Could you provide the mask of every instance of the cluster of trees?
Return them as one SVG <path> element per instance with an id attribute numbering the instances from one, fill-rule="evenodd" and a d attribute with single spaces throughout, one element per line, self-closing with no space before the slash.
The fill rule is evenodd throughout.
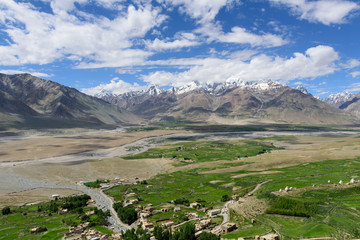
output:
<path id="1" fill-rule="evenodd" d="M 99 180 L 99 179 L 93 182 L 85 182 L 84 185 L 91 188 L 99 188 L 102 186 L 99 184 L 103 183 L 107 183 L 110 181 L 108 180 Z"/>
<path id="2" fill-rule="evenodd" d="M 58 211 L 58 207 L 57 200 L 54 201 L 54 200 L 50 202 L 50 204 L 45 203 L 47 204 L 38 205 L 37 210 L 39 212 L 45 211 L 49 211 L 51 213 L 56 213 Z"/>
<path id="3" fill-rule="evenodd" d="M 87 216 L 85 213 L 81 218 L 82 222 L 90 222 L 90 227 L 92 226 L 103 225 L 107 225 L 107 219 L 110 215 L 110 211 L 109 210 L 105 211 L 105 212 L 100 209 L 94 208 L 90 210 L 92 210 L 96 213 L 94 215 L 97 217 L 93 217 Z"/>
<path id="4" fill-rule="evenodd" d="M 178 205 L 183 205 L 188 206 L 190 205 L 189 200 L 183 197 L 175 200 L 174 199 L 174 203 Z"/>
<path id="5" fill-rule="evenodd" d="M 130 225 L 131 224 L 137 220 L 137 213 L 134 207 L 124 207 L 121 202 L 117 202 L 119 203 L 114 203 L 113 207 L 117 213 L 121 221 L 125 223 Z"/>
<path id="6" fill-rule="evenodd" d="M 156 226 L 153 233 L 155 238 L 158 240 L 194 240 L 196 239 L 195 234 L 195 227 L 193 223 L 188 223 L 184 225 L 180 228 L 180 229 L 174 232 L 173 233 L 170 229 L 159 227 L 161 226 Z M 148 235 L 146 231 L 140 228 L 137 228 L 139 229 L 135 231 L 134 229 L 128 231 L 122 236 L 126 240 L 148 240 L 150 239 L 150 235 Z M 214 234 L 206 232 L 204 232 L 199 236 L 198 240 L 220 240 L 220 237 Z"/>
<path id="7" fill-rule="evenodd" d="M 86 206 L 87 205 L 87 201 L 91 199 L 91 198 L 89 195 L 85 194 L 84 195 L 74 196 L 63 198 L 64 202 L 61 207 L 65 209 L 68 209 L 69 211 L 79 209 L 77 208 L 82 208 Z"/>

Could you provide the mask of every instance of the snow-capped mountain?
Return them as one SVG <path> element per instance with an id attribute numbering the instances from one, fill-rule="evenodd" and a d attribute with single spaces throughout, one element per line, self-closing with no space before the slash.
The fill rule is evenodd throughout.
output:
<path id="1" fill-rule="evenodd" d="M 233 88 L 248 89 L 260 91 L 265 91 L 273 89 L 277 89 L 284 86 L 276 82 L 269 80 L 252 81 L 234 80 L 229 80 L 223 83 L 215 83 L 209 84 L 211 83 L 201 84 L 196 81 L 190 83 L 182 87 L 174 88 L 170 90 L 173 94 L 179 95 L 194 91 L 195 90 L 203 91 L 210 94 L 220 94 L 223 92 Z"/>
<path id="2" fill-rule="evenodd" d="M 336 107 L 340 107 L 343 104 L 348 101 L 356 95 L 354 94 L 346 91 L 344 92 L 339 93 L 335 94 L 332 94 L 327 97 L 321 100 L 331 105 Z"/>
<path id="3" fill-rule="evenodd" d="M 231 79 L 223 83 L 212 83 L 204 84 L 197 82 L 192 82 L 182 87 L 172 88 L 168 90 L 164 90 L 156 86 L 152 86 L 143 91 L 125 93 L 111 97 L 103 97 L 104 100 L 121 107 L 146 119 L 178 118 L 201 121 L 207 121 L 213 117 L 238 118 L 253 118 L 268 119 L 277 121 L 319 123 L 330 123 L 347 122 L 347 115 L 340 110 L 330 106 L 323 102 L 316 99 L 302 87 L 292 88 L 270 80 L 256 81 L 244 81 L 235 79 Z"/>
<path id="4" fill-rule="evenodd" d="M 193 82 L 192 82 L 184 86 L 176 88 L 174 86 L 170 91 L 175 94 L 178 95 L 193 91 L 199 89 L 201 89 L 203 87 L 199 82 L 195 81 Z"/>
<path id="5" fill-rule="evenodd" d="M 93 96 L 107 100 L 110 98 L 117 97 L 122 98 L 140 96 L 156 96 L 161 94 L 165 92 L 171 93 L 176 95 L 180 95 L 188 93 L 196 90 L 205 92 L 209 94 L 220 94 L 225 91 L 235 88 L 248 89 L 259 91 L 265 91 L 273 89 L 278 89 L 284 86 L 274 81 L 268 80 L 253 81 L 233 80 L 229 80 L 223 83 L 208 83 L 202 84 L 196 81 L 191 82 L 184 86 L 178 87 L 174 87 L 168 90 L 165 90 L 156 85 L 149 86 L 146 90 L 135 91 L 131 91 L 120 94 L 115 94 L 108 90 L 103 90 Z M 307 92 L 305 88 L 301 89 L 297 89 L 303 92 Z"/>
<path id="6" fill-rule="evenodd" d="M 156 85 L 153 85 L 149 87 L 144 93 L 150 96 L 155 96 L 160 94 L 164 92 L 165 90 Z"/>
<path id="7" fill-rule="evenodd" d="M 300 85 L 299 85 L 296 87 L 294 88 L 300 91 L 305 94 L 309 95 L 311 93 L 308 92 L 306 88 Z"/>
<path id="8" fill-rule="evenodd" d="M 106 90 L 102 90 L 102 91 L 94 95 L 94 97 L 101 98 L 107 97 L 111 97 L 115 95 L 110 91 Z"/>

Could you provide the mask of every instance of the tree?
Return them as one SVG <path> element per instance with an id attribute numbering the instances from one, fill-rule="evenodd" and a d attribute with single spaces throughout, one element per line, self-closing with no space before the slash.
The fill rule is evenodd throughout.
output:
<path id="1" fill-rule="evenodd" d="M 56 203 L 57 202 L 52 201 L 50 204 L 49 209 L 50 212 L 54 213 L 58 211 L 58 207 Z"/>
<path id="2" fill-rule="evenodd" d="M 133 229 L 127 231 L 122 235 L 123 239 L 128 240 L 150 240 L 150 236 L 148 235 L 146 231 L 141 228 L 138 228 L 136 231 Z"/>
<path id="3" fill-rule="evenodd" d="M 187 223 L 181 228 L 179 238 L 177 239 L 182 240 L 195 240 L 195 225 L 191 223 Z"/>
<path id="4" fill-rule="evenodd" d="M 220 236 L 218 236 L 212 233 L 208 232 L 204 232 L 199 236 L 198 240 L 220 240 Z"/>
<path id="5" fill-rule="evenodd" d="M 136 208 L 130 207 L 120 207 L 117 212 L 119 217 L 121 220 L 123 222 L 130 225 L 131 224 L 137 220 L 137 213 L 135 209 Z"/>
<path id="6" fill-rule="evenodd" d="M 226 194 L 227 195 L 223 195 L 221 200 L 224 202 L 226 202 L 232 199 Z"/>
<path id="7" fill-rule="evenodd" d="M 10 207 L 6 207 L 2 209 L 2 213 L 3 215 L 7 215 L 11 213 L 11 211 Z"/>

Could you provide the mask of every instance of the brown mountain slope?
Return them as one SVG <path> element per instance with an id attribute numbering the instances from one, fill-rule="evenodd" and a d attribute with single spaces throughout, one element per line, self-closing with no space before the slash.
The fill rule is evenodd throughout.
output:
<path id="1" fill-rule="evenodd" d="M 260 113 L 263 117 L 268 118 L 274 120 L 281 120 L 289 122 L 317 123 L 336 124 L 345 124 L 354 123 L 355 119 L 348 114 L 317 99 L 310 95 L 304 94 L 297 90 L 289 88 L 285 88 L 282 93 L 276 96 L 272 99 L 264 104 L 263 109 Z"/>
<path id="2" fill-rule="evenodd" d="M 24 124 L 39 121 L 48 124 L 54 121 L 58 123 L 82 125 L 80 124 L 99 125 L 110 125 L 125 124 L 131 122 L 136 122 L 138 118 L 122 109 L 97 98 L 86 95 L 72 88 L 64 86 L 54 82 L 41 79 L 28 74 L 24 74 L 10 75 L 0 74 L 0 97 L 7 100 L 0 107 L 1 114 L 11 114 L 16 115 L 22 119 Z"/>
<path id="3" fill-rule="evenodd" d="M 202 88 L 180 94 L 169 91 L 153 96 L 147 96 L 143 99 L 138 95 L 124 97 L 127 103 L 131 102 L 133 104 L 121 105 L 147 119 L 157 120 L 168 117 L 183 118 L 188 120 L 209 121 L 209 119 L 219 118 L 228 119 L 259 119 L 275 121 L 283 121 L 292 123 L 333 124 L 351 124 L 357 122 L 350 114 L 331 106 L 315 98 L 311 95 L 305 94 L 298 90 L 285 86 L 275 85 L 270 89 L 255 89 L 240 87 L 236 87 L 223 90 L 216 92 L 210 92 Z"/>

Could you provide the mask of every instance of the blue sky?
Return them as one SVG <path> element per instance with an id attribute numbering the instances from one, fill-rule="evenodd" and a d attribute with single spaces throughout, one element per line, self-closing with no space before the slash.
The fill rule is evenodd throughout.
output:
<path id="1" fill-rule="evenodd" d="M 130 1 L 123 0 L 0 0 L 0 72 L 10 74 L 25 72 L 69 86 L 74 87 L 89 94 L 95 94 L 103 90 L 121 93 L 132 90 L 141 90 L 155 84 L 165 88 L 182 86 L 194 81 L 202 83 L 211 83 L 238 80 L 253 81 L 270 79 L 291 86 L 303 85 L 315 96 L 325 97 L 330 94 L 345 91 L 360 92 L 360 3 L 354 0 L 137 0 Z"/>

